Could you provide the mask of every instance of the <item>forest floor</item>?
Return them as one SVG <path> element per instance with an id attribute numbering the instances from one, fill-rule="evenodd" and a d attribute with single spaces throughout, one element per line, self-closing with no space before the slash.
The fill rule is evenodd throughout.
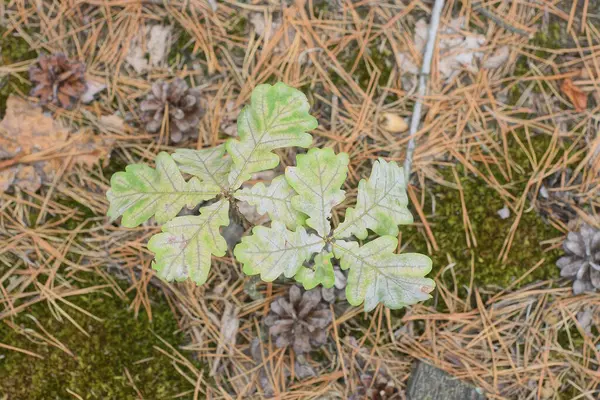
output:
<path id="1" fill-rule="evenodd" d="M 409 138 L 408 125 L 417 96 L 417 79 L 433 1 L 279 1 L 3 0 L 0 4 L 0 121 L 0 139 L 17 143 L 22 153 L 10 156 L 0 147 L 0 399 L 137 399 L 262 398 L 268 394 L 282 399 L 347 398 L 359 390 L 364 374 L 385 376 L 403 397 L 414 360 L 423 360 L 482 389 L 490 399 L 596 399 L 600 390 L 600 293 L 573 295 L 570 281 L 561 278 L 556 263 L 566 234 L 585 223 L 600 226 L 600 2 L 592 0 L 445 1 L 421 125 L 417 133 L 412 177 L 408 191 L 415 224 L 400 229 L 401 251 L 420 251 L 432 257 L 437 288 L 431 300 L 396 312 L 380 306 L 370 314 L 353 307 L 337 307 L 326 345 L 303 358 L 310 373 L 298 373 L 293 352 L 275 347 L 261 322 L 274 298 L 286 292 L 289 283 L 257 284 L 257 294 L 248 290 L 254 281 L 244 275 L 232 256 L 214 257 L 207 285 L 164 283 L 154 276 L 146 241 L 161 228 L 152 222 L 130 230 L 106 218 L 109 178 L 130 163 L 152 163 L 158 151 L 215 146 L 236 135 L 236 117 L 255 85 L 282 81 L 305 92 L 319 123 L 313 144 L 351 155 L 344 207 L 355 202 L 358 181 L 366 177 L 378 157 L 403 163 Z M 167 132 L 148 133 L 140 121 L 139 105 L 155 81 L 177 77 L 201 89 L 207 108 L 196 137 L 173 144 Z M 67 110 L 50 105 L 38 109 L 27 73 L 40 55 L 60 52 L 86 64 L 86 80 L 96 88 L 94 100 Z M 43 151 L 30 151 L 33 129 L 47 123 Z M 282 151 L 279 173 L 292 161 L 291 152 Z M 34 179 L 27 175 L 28 165 L 45 171 Z M 250 346 L 258 338 L 262 354 L 254 358 Z"/>

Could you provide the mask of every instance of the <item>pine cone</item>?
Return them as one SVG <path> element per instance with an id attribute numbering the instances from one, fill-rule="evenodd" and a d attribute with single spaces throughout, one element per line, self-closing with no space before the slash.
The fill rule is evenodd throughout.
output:
<path id="1" fill-rule="evenodd" d="M 282 348 L 292 344 L 294 351 L 298 354 L 309 352 L 315 347 L 325 344 L 327 337 L 326 327 L 331 323 L 332 318 L 328 305 L 322 302 L 321 293 L 319 289 L 302 292 L 298 286 L 292 286 L 289 291 L 289 301 L 281 296 L 271 303 L 271 312 L 265 319 L 265 325 L 270 327 L 269 333 L 276 338 L 275 346 Z"/>
<path id="2" fill-rule="evenodd" d="M 39 66 L 32 66 L 29 71 L 30 80 L 36 84 L 29 94 L 39 98 L 42 104 L 52 103 L 58 106 L 69 109 L 73 107 L 78 100 L 87 89 L 85 78 L 85 64 L 69 59 L 63 54 L 57 53 L 58 54 L 41 56 L 38 61 Z"/>
<path id="3" fill-rule="evenodd" d="M 357 392 L 351 396 L 352 400 L 366 399 L 371 400 L 387 400 L 400 399 L 400 394 L 398 388 L 396 388 L 393 381 L 386 375 L 381 372 L 374 378 L 371 374 L 365 374 L 360 377 L 361 385 L 357 388 Z"/>
<path id="4" fill-rule="evenodd" d="M 170 83 L 161 81 L 155 82 L 152 86 L 152 91 L 140 105 L 142 113 L 141 118 L 145 125 L 146 130 L 153 133 L 158 132 L 162 126 L 165 110 L 168 107 L 170 134 L 171 141 L 175 143 L 179 142 L 186 136 L 193 137 L 197 137 L 197 126 L 204 113 L 201 101 L 201 95 L 199 90 L 195 89 L 190 89 L 188 85 L 184 80 L 178 78 Z"/>
<path id="5" fill-rule="evenodd" d="M 557 261 L 557 265 L 561 270 L 561 276 L 570 278 L 574 280 L 573 291 L 575 295 L 588 291 L 592 291 L 600 289 L 600 231 L 584 223 L 579 232 L 569 232 L 566 239 L 563 244 L 566 256 L 562 257 Z"/>

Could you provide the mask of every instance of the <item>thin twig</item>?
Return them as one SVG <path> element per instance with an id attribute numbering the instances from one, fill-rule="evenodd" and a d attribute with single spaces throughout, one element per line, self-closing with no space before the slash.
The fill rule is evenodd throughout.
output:
<path id="1" fill-rule="evenodd" d="M 410 137 L 407 150 L 406 157 L 404 164 L 404 171 L 407 183 L 410 176 L 413 158 L 413 154 L 415 149 L 415 135 L 418 129 L 420 123 L 422 106 L 422 99 L 425 95 L 427 86 L 427 82 L 431 69 L 431 65 L 436 38 L 441 14 L 444 4 L 444 0 L 436 0 L 433 8 L 426 46 L 422 64 L 421 73 L 419 79 L 418 97 L 414 107 L 409 131 Z"/>
<path id="2" fill-rule="evenodd" d="M 472 9 L 477 12 L 481 14 L 491 20 L 495 23 L 501 26 L 508 31 L 518 34 L 527 38 L 531 38 L 533 35 L 532 33 L 523 29 L 514 26 L 510 24 L 490 10 L 484 7 L 480 2 L 472 3 Z"/>

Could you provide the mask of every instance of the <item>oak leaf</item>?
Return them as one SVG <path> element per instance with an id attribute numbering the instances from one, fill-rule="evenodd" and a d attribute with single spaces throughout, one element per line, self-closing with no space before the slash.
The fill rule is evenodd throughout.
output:
<path id="1" fill-rule="evenodd" d="M 568 98 L 574 107 L 577 112 L 583 112 L 587 107 L 587 94 L 583 92 L 580 88 L 574 85 L 572 79 L 568 78 L 562 81 L 564 82 L 561 85 L 561 90 Z"/>

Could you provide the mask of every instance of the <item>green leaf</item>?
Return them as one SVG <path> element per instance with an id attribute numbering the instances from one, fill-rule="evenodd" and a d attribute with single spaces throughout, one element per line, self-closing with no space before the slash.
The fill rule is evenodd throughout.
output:
<path id="1" fill-rule="evenodd" d="M 368 180 L 362 179 L 359 184 L 356 207 L 347 209 L 345 219 L 334 231 L 334 237 L 339 239 L 349 237 L 353 235 L 360 239 L 365 239 L 368 235 L 367 228 L 382 236 L 385 235 L 398 236 L 398 224 L 409 224 L 413 222 L 413 218 L 407 207 L 408 201 L 403 170 L 394 162 L 387 162 L 381 159 L 374 163 L 371 175 Z"/>
<path id="2" fill-rule="evenodd" d="M 223 144 L 218 146 L 206 149 L 199 150 L 185 149 L 177 149 L 172 158 L 179 164 L 181 171 L 196 176 L 202 181 L 215 184 L 224 190 L 228 188 L 228 175 L 230 171 L 232 162 L 230 157 L 224 157 L 225 151 L 225 145 Z"/>
<path id="3" fill-rule="evenodd" d="M 179 211 L 186 205 L 191 208 L 203 201 L 211 199 L 220 193 L 219 187 L 213 184 L 201 182 L 196 178 L 192 178 L 189 182 L 185 181 L 175 163 L 169 154 L 162 152 L 156 158 L 156 170 L 144 164 L 135 164 L 127 166 L 125 171 L 116 173 L 111 177 L 111 189 L 106 193 L 110 204 L 108 216 L 114 219 L 123 214 L 122 225 L 126 227 L 135 227 L 146 221 L 154 215 L 157 223 L 161 224 L 176 216 Z"/>
<path id="4" fill-rule="evenodd" d="M 257 212 L 261 215 L 268 213 L 271 220 L 275 220 L 283 222 L 289 229 L 294 230 L 299 225 L 303 224 L 306 217 L 301 213 L 295 210 L 291 204 L 291 198 L 297 194 L 290 185 L 286 181 L 285 176 L 281 175 L 273 179 L 270 185 L 266 186 L 261 182 L 257 183 L 251 188 L 245 188 L 238 191 L 233 195 L 236 199 L 247 202 L 252 205 L 257 207 Z"/>
<path id="5" fill-rule="evenodd" d="M 279 164 L 279 157 L 271 151 L 275 149 L 294 146 L 307 147 L 312 143 L 312 136 L 306 132 L 315 129 L 318 125 L 317 120 L 309 114 L 309 103 L 303 93 L 280 82 L 272 86 L 267 84 L 259 85 L 252 91 L 251 104 L 243 109 L 238 117 L 238 128 L 239 140 L 230 139 L 226 144 L 227 152 L 232 158 L 234 164 L 229 177 L 230 187 L 234 189 L 240 187 L 242 183 L 250 178 L 252 173 L 274 168 Z"/>
<path id="6" fill-rule="evenodd" d="M 331 260 L 333 257 L 333 253 L 327 252 L 322 252 L 315 256 L 314 265 L 312 268 L 302 266 L 295 276 L 296 281 L 300 282 L 306 290 L 312 289 L 321 283 L 326 288 L 332 288 L 335 282 L 335 276 L 333 266 Z"/>
<path id="7" fill-rule="evenodd" d="M 331 148 L 321 149 L 313 148 L 306 154 L 297 155 L 297 167 L 288 167 L 285 174 L 288 182 L 299 195 L 292 197 L 292 204 L 295 209 L 308 215 L 307 225 L 315 229 L 320 236 L 324 237 L 329 234 L 331 227 L 330 223 L 331 211 L 334 206 L 341 203 L 345 197 L 345 192 L 340 189 L 346 178 L 349 159 L 346 153 L 335 154 Z"/>
<path id="8" fill-rule="evenodd" d="M 199 216 L 187 216 L 175 218 L 162 227 L 162 233 L 153 236 L 148 243 L 148 247 L 155 255 L 155 262 L 153 267 L 161 278 L 170 281 L 175 280 L 180 281 L 189 278 L 199 285 L 203 284 L 207 279 L 211 263 L 211 254 L 218 256 L 224 256 L 227 249 L 226 240 L 220 235 L 219 226 L 227 226 L 229 222 L 228 210 L 229 204 L 228 200 L 223 199 L 211 205 L 201 208 Z"/>
<path id="9" fill-rule="evenodd" d="M 364 311 L 372 311 L 380 301 L 390 309 L 396 309 L 425 300 L 431 297 L 428 293 L 434 289 L 435 285 L 434 281 L 423 277 L 431 271 L 432 262 L 428 256 L 415 253 L 397 254 L 393 253 L 398 243 L 396 238 L 389 236 L 383 236 L 359 247 L 357 242 L 334 241 L 334 255 L 341 260 L 340 265 L 342 269 L 350 269 L 346 291 L 347 298 L 350 304 L 357 306 L 364 302 Z"/>
<path id="10" fill-rule="evenodd" d="M 302 226 L 298 227 L 295 232 L 287 230 L 284 224 L 278 221 L 273 221 L 271 227 L 257 226 L 253 228 L 252 235 L 244 237 L 234 250 L 234 254 L 237 260 L 243 264 L 243 272 L 249 275 L 260 274 L 262 280 L 270 282 L 279 277 L 282 273 L 289 278 L 293 277 L 302 265 L 304 261 L 309 260 L 313 253 L 319 252 L 324 247 L 324 241 L 316 235 L 308 234 Z"/>

